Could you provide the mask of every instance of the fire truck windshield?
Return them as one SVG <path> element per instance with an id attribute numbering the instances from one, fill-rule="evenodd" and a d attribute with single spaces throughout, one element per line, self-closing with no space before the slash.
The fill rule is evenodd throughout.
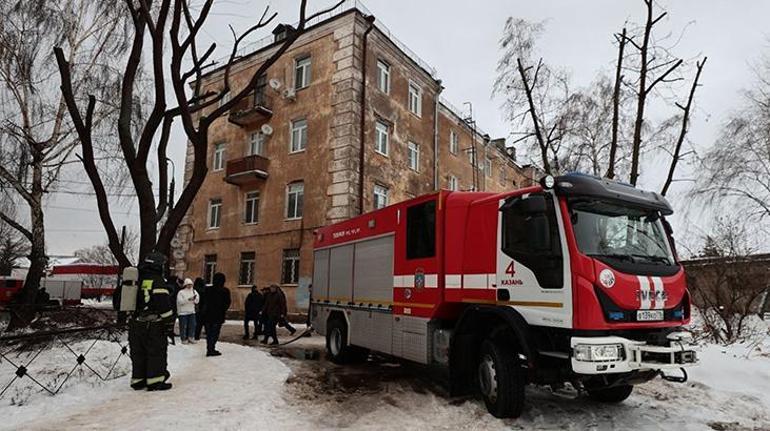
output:
<path id="1" fill-rule="evenodd" d="M 658 213 L 654 211 L 598 200 L 575 199 L 570 201 L 571 218 L 576 241 L 581 252 L 589 256 L 602 258 L 623 264 L 635 264 L 673 266 L 675 262 L 670 250 L 667 238 Z"/>

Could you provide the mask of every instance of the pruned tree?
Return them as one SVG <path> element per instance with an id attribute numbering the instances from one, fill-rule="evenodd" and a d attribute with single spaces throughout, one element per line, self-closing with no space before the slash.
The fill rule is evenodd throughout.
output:
<path id="1" fill-rule="evenodd" d="M 699 254 L 700 258 L 688 266 L 688 285 L 693 296 L 693 302 L 699 307 L 706 332 L 715 342 L 727 344 L 738 341 L 747 334 L 749 318 L 758 313 L 761 299 L 768 289 L 767 277 L 768 269 L 766 265 L 754 263 L 752 257 L 755 249 L 750 240 L 752 233 L 739 217 L 717 219 L 711 233 L 704 236 L 702 249 Z"/>
<path id="2" fill-rule="evenodd" d="M 758 68 L 755 81 L 750 89 L 745 92 L 743 105 L 727 119 L 718 138 L 699 159 L 699 175 L 690 194 L 704 204 L 712 206 L 725 205 L 733 209 L 739 209 L 747 220 L 762 221 L 770 217 L 770 80 L 767 76 L 770 72 L 770 59 L 766 59 Z"/>
<path id="3" fill-rule="evenodd" d="M 56 188 L 64 167 L 71 162 L 79 141 L 66 110 L 63 97 L 56 89 L 58 79 L 53 53 L 53 46 L 65 46 L 72 58 L 71 85 L 74 94 L 90 93 L 101 100 L 110 101 L 114 78 L 110 62 L 124 50 L 125 18 L 111 2 L 86 2 L 71 0 L 51 1 L 37 0 L 0 0 L 0 117 L 0 188 L 6 197 L 25 206 L 30 218 L 26 223 L 0 208 L 0 220 L 20 233 L 29 245 L 29 267 L 21 300 L 10 324 L 11 329 L 22 326 L 31 319 L 35 295 L 47 264 L 44 215 L 44 197 Z M 92 112 L 91 123 L 98 128 L 115 111 L 109 102 Z"/>
<path id="4" fill-rule="evenodd" d="M 201 47 L 198 42 L 214 4 L 214 0 L 207 0 L 194 10 L 185 0 L 125 0 L 119 4 L 132 21 L 130 48 L 127 58 L 121 65 L 120 95 L 117 99 L 118 119 L 112 131 L 118 136 L 119 145 L 138 203 L 140 224 L 139 259 L 154 250 L 167 255 L 178 226 L 191 205 L 207 174 L 208 133 L 212 124 L 253 92 L 259 79 L 292 45 L 305 31 L 307 23 L 339 6 L 342 2 L 313 14 L 306 13 L 307 0 L 302 0 L 299 9 L 299 22 L 289 30 L 286 38 L 275 45 L 263 63 L 251 70 L 243 88 L 234 88 L 230 80 L 242 42 L 255 32 L 271 24 L 277 16 L 266 7 L 257 22 L 239 35 L 233 31 L 234 41 L 228 57 L 222 65 L 223 85 L 220 89 L 201 88 L 201 78 L 216 50 L 216 43 Z M 120 265 L 130 265 L 131 261 L 122 248 L 110 210 L 109 200 L 104 186 L 104 173 L 100 170 L 94 150 L 94 112 L 101 103 L 92 93 L 83 100 L 73 86 L 72 73 L 73 67 L 72 54 L 64 47 L 57 47 L 55 51 L 65 103 L 79 138 L 83 165 L 95 192 L 100 218 L 107 234 L 109 247 Z M 175 121 L 179 121 L 192 149 L 193 159 L 191 174 L 173 208 L 169 207 L 168 193 L 167 150 L 171 127 Z M 147 118 L 137 122 L 131 105 L 137 96 L 138 74 L 146 57 L 150 99 Z M 153 164 L 158 167 L 157 183 L 150 177 Z M 160 189 L 157 200 L 153 191 L 153 183 Z M 136 137 L 130 126 L 137 123 Z M 155 148 L 154 164 L 150 153 Z"/>

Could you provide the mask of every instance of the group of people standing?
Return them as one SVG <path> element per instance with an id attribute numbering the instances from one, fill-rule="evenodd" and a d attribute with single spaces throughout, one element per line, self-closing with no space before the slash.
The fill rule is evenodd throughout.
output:
<path id="1" fill-rule="evenodd" d="M 213 277 L 211 286 L 206 286 L 203 278 L 197 278 L 194 283 L 189 277 L 179 285 L 180 280 L 170 280 L 170 286 L 175 289 L 172 294 L 175 298 L 175 311 L 179 321 L 179 332 L 182 344 L 194 344 L 200 339 L 203 328 L 206 332 L 207 356 L 220 356 L 222 352 L 216 351 L 216 344 L 219 338 L 221 328 L 225 321 L 225 315 L 230 306 L 231 298 L 229 290 L 224 287 L 226 280 L 225 275 L 217 272 Z"/>
<path id="2" fill-rule="evenodd" d="M 286 328 L 292 336 L 297 330 L 286 320 L 287 312 L 287 301 L 284 293 L 279 286 L 273 284 L 258 291 L 256 286 L 251 286 L 251 291 L 245 299 L 244 330 L 243 340 L 249 339 L 249 325 L 253 322 L 254 328 L 253 339 L 258 339 L 259 335 L 264 335 L 261 343 L 266 344 L 272 339 L 271 345 L 279 345 L 276 332 L 276 327 L 279 326 Z"/>

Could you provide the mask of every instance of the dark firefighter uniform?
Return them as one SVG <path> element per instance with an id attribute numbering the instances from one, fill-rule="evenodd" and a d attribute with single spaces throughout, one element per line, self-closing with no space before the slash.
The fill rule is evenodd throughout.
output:
<path id="1" fill-rule="evenodd" d="M 173 318 L 173 311 L 171 301 L 171 296 L 163 276 L 166 261 L 165 257 L 157 253 L 151 253 L 139 267 L 139 274 L 140 284 L 138 294 L 136 311 L 129 324 L 129 342 L 132 364 L 131 387 L 137 390 L 145 388 L 149 390 L 163 390 L 171 388 L 171 384 L 166 382 L 170 375 L 167 371 L 167 325 Z"/>

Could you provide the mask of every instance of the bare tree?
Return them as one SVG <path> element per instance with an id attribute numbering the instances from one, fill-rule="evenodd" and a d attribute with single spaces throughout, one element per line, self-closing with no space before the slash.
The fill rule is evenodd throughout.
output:
<path id="1" fill-rule="evenodd" d="M 217 90 L 201 88 L 201 77 L 216 49 L 215 44 L 199 48 L 198 39 L 214 4 L 213 0 L 205 0 L 196 13 L 185 0 L 125 0 L 122 4 L 124 12 L 130 16 L 133 24 L 130 49 L 121 74 L 118 121 L 114 127 L 139 207 L 140 230 L 139 259 L 154 250 L 167 255 L 174 234 L 206 177 L 207 171 L 208 132 L 211 124 L 252 93 L 259 79 L 289 48 L 305 30 L 308 22 L 341 5 L 341 1 L 334 6 L 311 15 L 306 12 L 306 0 L 301 1 L 298 24 L 288 31 L 286 38 L 275 46 L 266 60 L 250 74 L 244 87 L 235 89 L 231 85 L 232 68 L 238 57 L 241 43 L 254 32 L 270 24 L 276 16 L 266 7 L 256 23 L 238 36 L 233 30 L 234 42 L 229 56 L 222 66 L 223 87 Z M 61 88 L 67 108 L 79 138 L 83 164 L 96 194 L 100 218 L 107 234 L 109 247 L 121 266 L 132 263 L 123 250 L 113 221 L 103 180 L 94 152 L 93 114 L 99 103 L 94 95 L 89 95 L 85 103 L 79 103 L 72 81 L 72 55 L 62 47 L 54 49 L 61 78 Z M 175 206 L 169 208 L 167 191 L 168 183 L 166 150 L 172 125 L 178 118 L 193 150 L 193 163 L 191 174 Z M 132 103 L 136 97 L 137 75 L 141 68 L 143 55 L 148 56 L 150 105 L 148 118 L 139 122 L 136 139 L 130 126 L 137 121 L 132 110 Z M 150 171 L 152 144 L 156 144 L 159 195 L 156 201 Z M 166 82 L 171 82 L 171 94 L 167 94 Z M 192 93 L 188 93 L 188 85 L 192 85 Z"/>
<path id="2" fill-rule="evenodd" d="M 68 116 L 62 95 L 55 90 L 57 77 L 53 53 L 53 46 L 66 46 L 73 58 L 72 87 L 75 93 L 91 92 L 102 100 L 111 100 L 112 80 L 110 61 L 124 49 L 125 19 L 110 2 L 87 2 L 68 0 L 52 2 L 40 0 L 0 0 L 0 117 L 0 187 L 7 197 L 26 206 L 30 221 L 24 222 L 0 209 L 0 220 L 20 233 L 29 244 L 29 268 L 19 308 L 10 324 L 11 328 L 23 326 L 32 316 L 31 308 L 47 263 L 44 216 L 44 196 L 55 189 L 63 169 L 72 159 L 78 140 Z M 101 108 L 93 112 L 91 121 L 97 127 L 115 110 L 106 102 Z"/>
<path id="3" fill-rule="evenodd" d="M 106 241 L 102 244 L 94 245 L 90 247 L 78 249 L 73 254 L 84 261 L 90 263 L 105 265 L 119 265 L 119 263 L 110 249 L 109 245 Z M 139 235 L 133 230 L 128 230 L 122 248 L 127 257 L 132 259 L 136 259 L 138 252 Z"/>
<path id="4" fill-rule="evenodd" d="M 14 228 L 0 219 L 0 276 L 8 276 L 19 259 L 27 255 L 29 251 L 29 242 Z M 12 203 L 0 197 L 0 210 L 11 218 L 15 218 L 15 209 Z"/>
<path id="5" fill-rule="evenodd" d="M 743 221 L 737 217 L 716 220 L 712 234 L 705 236 L 699 257 L 688 266 L 688 285 L 693 296 L 693 301 L 700 309 L 706 331 L 713 340 L 720 343 L 732 343 L 745 336 L 749 317 L 757 314 L 760 300 L 767 290 L 768 269 L 765 264 L 754 264 L 752 257 L 754 249 L 749 239 L 752 235 Z"/>
<path id="6" fill-rule="evenodd" d="M 740 209 L 747 219 L 760 221 L 770 216 L 770 80 L 767 75 L 770 71 L 770 59 L 766 59 L 758 68 L 756 78 L 752 89 L 746 91 L 743 106 L 728 118 L 719 137 L 700 159 L 699 172 L 695 185 L 691 192 L 691 196 L 699 198 L 705 203 L 713 206 L 718 204 Z"/>

